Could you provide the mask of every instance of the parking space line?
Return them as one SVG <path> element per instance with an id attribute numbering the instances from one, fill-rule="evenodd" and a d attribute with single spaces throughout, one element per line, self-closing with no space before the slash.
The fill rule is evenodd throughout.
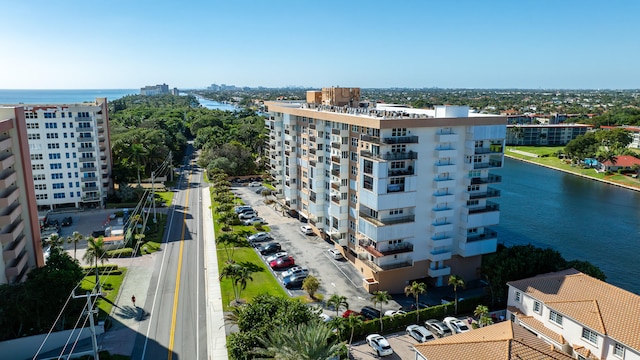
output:
<path id="1" fill-rule="evenodd" d="M 359 288 L 363 286 L 360 286 L 356 285 L 346 273 L 331 259 L 328 255 L 324 254 L 325 257 L 330 260 L 330 261 L 345 277 L 355 288 Z"/>

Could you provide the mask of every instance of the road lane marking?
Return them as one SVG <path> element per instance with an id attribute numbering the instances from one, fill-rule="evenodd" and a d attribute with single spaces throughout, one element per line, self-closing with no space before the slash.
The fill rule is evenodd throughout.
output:
<path id="1" fill-rule="evenodd" d="M 176 284 L 174 294 L 174 300 L 172 314 L 172 321 L 170 329 L 170 336 L 168 350 L 168 360 L 172 360 L 173 349 L 175 338 L 175 330 L 177 318 L 177 313 L 178 299 L 180 290 L 181 272 L 182 263 L 184 247 L 184 238 L 186 227 L 187 211 L 184 211 L 183 222 L 181 234 L 179 255 L 178 260 L 178 264 L 176 276 Z M 188 209 L 188 203 L 190 190 L 186 190 L 185 210 Z M 190 173 L 187 183 L 189 183 L 191 178 L 191 174 Z"/>

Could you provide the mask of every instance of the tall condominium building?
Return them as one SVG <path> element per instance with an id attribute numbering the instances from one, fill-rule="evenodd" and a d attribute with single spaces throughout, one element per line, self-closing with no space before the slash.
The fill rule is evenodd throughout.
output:
<path id="1" fill-rule="evenodd" d="M 307 219 L 318 233 L 333 242 L 362 275 L 363 286 L 369 291 L 384 290 L 399 294 L 412 280 L 426 281 L 436 286 L 445 286 L 449 275 L 458 275 L 468 280 L 478 278 L 481 255 L 494 252 L 497 245 L 497 232 L 491 228 L 499 223 L 499 206 L 495 201 L 501 194 L 495 187 L 502 179 L 491 171 L 502 167 L 506 127 L 506 116 L 474 114 L 465 106 L 436 106 L 434 110 L 415 109 L 394 105 L 368 107 L 360 101 L 358 88 L 330 88 L 308 92 L 306 102 L 265 102 L 270 115 L 265 125 L 271 130 L 267 153 L 271 172 L 282 204 Z"/>
<path id="2" fill-rule="evenodd" d="M 24 118 L 27 130 L 31 164 L 35 189 L 35 198 L 39 209 L 53 209 L 63 207 L 99 207 L 103 204 L 108 192 L 112 186 L 111 181 L 112 158 L 108 126 L 109 125 L 107 98 L 99 98 L 94 102 L 90 102 L 75 104 L 23 105 Z"/>
<path id="3" fill-rule="evenodd" d="M 0 107 L 0 248 L 2 252 L 0 259 L 0 284 L 21 282 L 25 280 L 29 269 L 44 264 L 36 204 L 29 149 L 27 140 L 28 136 L 23 109 L 19 107 Z"/>

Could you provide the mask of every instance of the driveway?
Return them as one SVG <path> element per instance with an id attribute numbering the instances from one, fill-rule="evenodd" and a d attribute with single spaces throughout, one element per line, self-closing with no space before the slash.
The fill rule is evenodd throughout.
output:
<path id="1" fill-rule="evenodd" d="M 412 346 L 419 343 L 404 332 L 393 333 L 385 336 L 394 351 L 394 354 L 384 357 L 384 359 L 394 360 L 401 359 L 410 360 L 415 359 L 415 353 Z M 372 348 L 364 341 L 352 344 L 351 353 L 351 359 L 358 360 L 380 359 Z"/>
<path id="2" fill-rule="evenodd" d="M 357 311 L 365 305 L 374 306 L 370 299 L 372 295 L 365 291 L 362 285 L 363 279 L 362 275 L 346 260 L 333 260 L 327 250 L 334 248 L 333 244 L 329 244 L 317 236 L 308 236 L 301 233 L 300 226 L 305 225 L 296 219 L 283 215 L 282 211 L 276 211 L 274 205 L 265 205 L 263 196 L 255 193 L 256 187 L 239 187 L 233 186 L 232 191 L 248 205 L 252 206 L 268 223 L 267 225 L 271 228 L 271 234 L 275 241 L 280 243 L 283 251 L 287 252 L 295 259 L 296 265 L 307 267 L 311 275 L 320 279 L 320 288 L 318 292 L 324 295 L 327 300 L 331 295 L 336 294 L 346 297 L 351 309 Z M 393 300 L 383 306 L 383 311 L 391 309 L 399 309 L 400 305 Z M 287 290 L 291 296 L 299 296 L 306 293 L 302 290 Z M 335 317 L 336 312 L 325 308 L 325 313 Z M 280 279 L 279 270 L 273 273 Z"/>

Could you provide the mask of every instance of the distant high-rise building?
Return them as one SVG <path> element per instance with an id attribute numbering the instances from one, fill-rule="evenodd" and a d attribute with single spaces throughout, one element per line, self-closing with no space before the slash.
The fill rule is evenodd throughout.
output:
<path id="1" fill-rule="evenodd" d="M 400 294 L 410 281 L 427 279 L 434 286 L 446 285 L 448 275 L 458 275 L 468 280 L 477 279 L 482 255 L 496 251 L 498 233 L 492 228 L 499 223 L 500 207 L 494 200 L 500 197 L 500 191 L 493 187 L 503 179 L 490 171 L 502 168 L 506 130 L 506 116 L 473 113 L 467 106 L 436 106 L 434 110 L 414 109 L 399 105 L 379 105 L 373 109 L 360 102 L 360 88 L 328 88 L 307 92 L 307 102 L 265 102 L 269 115 L 266 125 L 270 131 L 267 154 L 271 173 L 282 205 L 304 217 L 318 234 L 333 242 L 362 275 L 364 288 L 371 292 L 381 289 Z"/>
<path id="2" fill-rule="evenodd" d="M 22 107 L 14 107 L 0 106 L 0 248 L 3 255 L 0 259 L 0 284 L 21 282 L 25 280 L 29 269 L 44 265 L 44 259 L 42 249 L 32 170 L 25 114 Z"/>
<path id="3" fill-rule="evenodd" d="M 163 83 L 162 85 L 146 86 L 140 89 L 140 94 L 143 95 L 151 96 L 153 95 L 168 94 L 170 93 L 168 85 Z"/>

